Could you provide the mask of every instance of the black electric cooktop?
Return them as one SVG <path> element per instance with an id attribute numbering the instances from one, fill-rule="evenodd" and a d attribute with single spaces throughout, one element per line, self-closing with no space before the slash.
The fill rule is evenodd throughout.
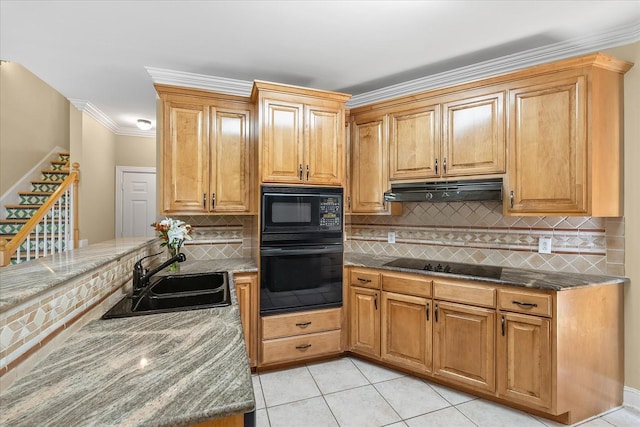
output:
<path id="1" fill-rule="evenodd" d="M 500 279 L 502 272 L 502 267 L 459 263 L 440 261 L 409 258 L 399 258 L 383 265 L 388 266 L 416 270 L 432 271 L 436 272 L 485 278 Z"/>

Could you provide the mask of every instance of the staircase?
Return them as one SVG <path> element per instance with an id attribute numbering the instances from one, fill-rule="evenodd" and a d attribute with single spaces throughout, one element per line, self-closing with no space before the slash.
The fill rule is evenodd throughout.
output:
<path id="1" fill-rule="evenodd" d="M 18 192 L 19 203 L 5 205 L 5 218 L 0 220 L 0 266 L 19 263 L 71 249 L 77 245 L 77 211 L 73 198 L 77 193 L 78 171 L 75 163 L 73 172 L 69 168 L 69 153 L 58 153 L 58 160 L 52 161 L 50 169 L 42 170 L 42 176 L 40 180 L 31 181 L 31 191 Z"/>

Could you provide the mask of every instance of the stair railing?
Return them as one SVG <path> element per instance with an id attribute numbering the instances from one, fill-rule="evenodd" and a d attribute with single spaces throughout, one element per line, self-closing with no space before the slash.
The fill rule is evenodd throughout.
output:
<path id="1" fill-rule="evenodd" d="M 4 239 L 0 239 L 0 266 L 7 266 L 15 253 L 17 263 L 73 249 L 78 246 L 79 231 L 78 226 L 78 198 L 79 164 L 75 161 L 68 176 L 58 187 L 55 191 L 24 225 L 18 233 L 8 242 Z M 25 240 L 27 244 L 24 256 L 21 248 Z M 33 255 L 31 249 L 32 243 L 36 244 Z"/>

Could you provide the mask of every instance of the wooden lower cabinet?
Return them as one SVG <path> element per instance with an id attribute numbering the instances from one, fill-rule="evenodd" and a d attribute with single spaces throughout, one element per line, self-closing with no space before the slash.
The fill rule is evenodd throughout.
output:
<path id="1" fill-rule="evenodd" d="M 551 404 L 552 375 L 551 368 L 551 321 L 546 318 L 522 314 L 504 312 L 500 314 L 497 345 L 497 360 L 498 396 L 508 399 L 514 402 L 537 406 L 543 408 L 549 408 Z"/>
<path id="2" fill-rule="evenodd" d="M 350 326 L 349 343 L 349 349 L 354 352 L 368 356 L 372 356 L 376 358 L 380 357 L 380 291 L 375 289 L 366 288 L 351 286 L 349 290 L 349 322 Z"/>
<path id="3" fill-rule="evenodd" d="M 248 274 L 234 274 L 235 287 L 245 339 L 250 365 L 253 369 L 257 364 L 257 321 L 259 309 L 258 304 L 258 295 L 257 274 L 252 273 Z"/>
<path id="4" fill-rule="evenodd" d="M 432 342 L 431 313 L 431 300 L 426 298 L 389 292 L 382 292 L 382 325 L 381 356 L 382 360 L 420 372 L 431 372 L 432 366 Z"/>
<path id="5" fill-rule="evenodd" d="M 436 376 L 477 389 L 490 392 L 495 391 L 495 310 L 476 307 L 464 304 L 451 303 L 435 300 L 434 305 L 434 337 L 433 348 L 434 352 L 433 371 Z"/>
<path id="6" fill-rule="evenodd" d="M 565 424 L 574 424 L 619 406 L 622 402 L 624 353 L 623 284 L 613 284 L 585 286 L 556 291 L 536 289 L 433 276 L 358 267 L 351 267 L 348 272 L 348 292 L 349 352 L 365 357 L 465 391 L 541 415 Z"/>
<path id="7" fill-rule="evenodd" d="M 273 365 L 304 360 L 315 357 L 341 353 L 343 349 L 342 344 L 342 308 L 315 310 L 278 315 L 266 316 L 261 318 L 261 339 L 259 361 L 258 366 Z"/>

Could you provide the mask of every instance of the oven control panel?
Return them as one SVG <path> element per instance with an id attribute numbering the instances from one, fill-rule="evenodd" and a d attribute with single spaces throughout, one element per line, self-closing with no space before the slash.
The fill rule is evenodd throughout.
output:
<path id="1" fill-rule="evenodd" d="M 319 219 L 321 227 L 341 227 L 341 212 L 342 208 L 341 203 L 341 199 L 338 197 L 324 197 L 320 199 L 319 209 L 320 211 L 320 219 Z"/>

